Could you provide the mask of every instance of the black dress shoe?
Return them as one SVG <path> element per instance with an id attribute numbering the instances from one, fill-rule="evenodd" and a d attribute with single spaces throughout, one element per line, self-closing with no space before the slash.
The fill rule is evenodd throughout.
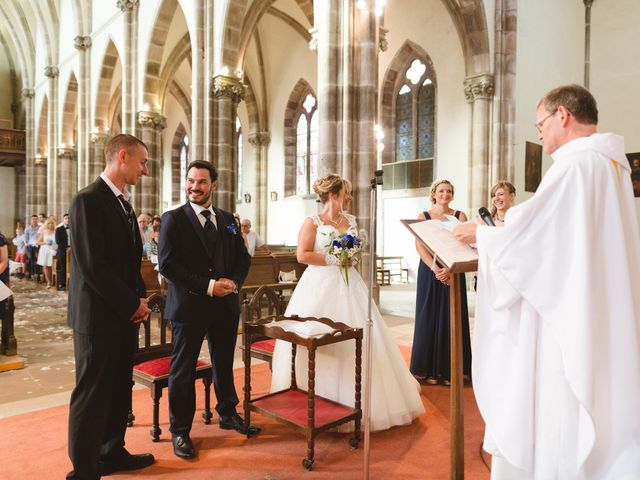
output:
<path id="1" fill-rule="evenodd" d="M 219 421 L 219 425 L 221 429 L 230 430 L 232 429 L 237 431 L 242 434 L 254 435 L 260 432 L 261 428 L 250 424 L 246 429 L 244 421 L 238 413 L 235 413 L 230 416 L 220 416 Z"/>
<path id="2" fill-rule="evenodd" d="M 149 466 L 153 464 L 155 460 L 153 455 L 149 453 L 139 454 L 131 454 L 127 453 L 114 459 L 104 460 L 100 461 L 100 471 L 101 475 L 109 475 L 121 471 L 138 470 Z"/>
<path id="3" fill-rule="evenodd" d="M 173 435 L 172 440 L 174 452 L 175 455 L 182 458 L 195 458 L 195 449 L 191 440 L 188 435 Z"/>

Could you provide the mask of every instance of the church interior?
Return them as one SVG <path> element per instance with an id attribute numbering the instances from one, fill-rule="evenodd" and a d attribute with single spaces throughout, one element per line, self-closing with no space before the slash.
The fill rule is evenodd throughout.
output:
<path id="1" fill-rule="evenodd" d="M 599 103 L 599 131 L 622 134 L 631 165 L 640 180 L 640 139 L 636 112 L 640 111 L 640 46 L 636 32 L 640 7 L 638 0 L 115 0 L 1 0 L 0 9 L 0 105 L 0 231 L 8 240 L 14 236 L 17 224 L 27 225 L 32 214 L 46 213 L 61 221 L 76 193 L 97 179 L 105 164 L 104 145 L 114 134 L 134 134 L 148 145 L 148 175 L 131 191 L 134 210 L 154 216 L 184 204 L 186 165 L 195 159 L 213 163 L 219 174 L 219 185 L 213 196 L 214 205 L 247 219 L 273 252 L 294 253 L 299 227 L 321 207 L 312 189 L 315 179 L 332 171 L 353 182 L 351 210 L 361 229 L 368 231 L 375 210 L 375 251 L 379 273 L 372 290 L 406 360 L 411 348 L 419 258 L 411 235 L 400 223 L 430 208 L 429 189 L 434 180 L 447 179 L 456 187 L 452 206 L 474 219 L 480 207 L 489 206 L 491 185 L 508 179 L 516 187 L 516 204 L 530 199 L 553 160 L 542 152 L 535 125 L 537 101 L 551 88 L 573 83 L 587 87 Z M 66 293 L 48 290 L 34 282 L 11 277 L 15 296 L 15 334 L 25 369 L 0 373 L 0 426 L 17 430 L 31 418 L 60 425 L 41 440 L 56 459 L 33 468 L 7 459 L 9 479 L 45 477 L 49 468 L 59 478 L 69 467 L 65 449 L 64 410 L 74 383 L 70 328 L 66 327 Z M 222 465 L 223 478 L 324 478 L 341 473 L 344 478 L 362 478 L 362 453 L 348 459 L 349 449 L 336 432 L 317 447 L 315 470 L 306 473 L 298 463 L 305 450 L 302 436 L 272 447 L 273 462 L 263 458 L 251 467 L 251 453 L 258 454 L 258 446 L 239 454 L 245 464 L 233 467 L 229 458 L 245 447 L 240 440 L 227 438 L 215 431 L 205 469 L 192 465 L 187 476 L 165 445 L 168 467 L 150 471 L 150 478 L 207 478 Z M 372 435 L 372 478 L 433 478 L 449 477 L 449 390 L 443 386 L 421 386 L 432 422 Z M 469 436 L 464 448 L 466 478 L 489 478 L 488 461 L 479 454 L 483 426 L 469 386 L 464 394 Z M 140 448 L 148 447 L 149 412 L 139 414 L 144 430 L 132 442 Z M 384 173 L 372 211 L 371 181 L 377 169 Z M 468 301 L 473 334 L 473 275 L 467 275 Z M 438 457 L 426 461 L 432 470 L 422 471 L 421 462 L 432 446 Z M 3 434 L 0 449 L 7 456 L 16 446 Z M 150 410 L 151 402 L 137 386 L 133 395 Z M 288 434 L 284 428 L 269 437 L 272 443 Z M 640 201 L 636 197 L 636 217 L 640 223 Z M 242 368 L 242 354 L 238 350 L 236 367 Z M 242 376 L 238 372 L 237 389 L 242 391 Z M 290 458 L 279 450 L 297 450 Z M 37 476 L 19 476 L 23 468 Z"/>

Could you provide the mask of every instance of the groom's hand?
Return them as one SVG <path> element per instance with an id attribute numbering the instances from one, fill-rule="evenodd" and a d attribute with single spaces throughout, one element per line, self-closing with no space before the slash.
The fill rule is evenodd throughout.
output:
<path id="1" fill-rule="evenodd" d="M 213 287 L 213 296 L 222 297 L 226 296 L 234 292 L 235 288 L 235 283 L 229 279 L 223 278 L 219 278 L 221 279 L 216 280 Z"/>

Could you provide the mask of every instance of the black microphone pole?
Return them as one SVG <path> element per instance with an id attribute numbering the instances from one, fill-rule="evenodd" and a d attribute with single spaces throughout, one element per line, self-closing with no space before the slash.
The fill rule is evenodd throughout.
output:
<path id="1" fill-rule="evenodd" d="M 495 226 L 495 224 L 492 217 L 490 213 L 486 207 L 481 207 L 478 211 L 479 214 L 482 220 L 484 221 L 486 225 L 491 226 Z"/>
<path id="2" fill-rule="evenodd" d="M 368 314 L 364 332 L 365 354 L 364 371 L 365 369 L 364 382 L 364 408 L 363 412 L 364 420 L 364 476 L 365 480 L 369 479 L 370 447 L 370 416 L 371 394 L 371 373 L 372 341 L 371 336 L 372 328 L 373 288 L 375 280 L 376 250 L 376 222 L 377 200 L 377 187 L 383 184 L 383 170 L 376 170 L 374 176 L 371 180 L 370 211 L 369 240 L 369 283 Z"/>

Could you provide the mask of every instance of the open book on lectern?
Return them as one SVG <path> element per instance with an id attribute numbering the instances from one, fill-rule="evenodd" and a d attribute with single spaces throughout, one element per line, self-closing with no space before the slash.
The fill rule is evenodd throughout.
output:
<path id="1" fill-rule="evenodd" d="M 453 273 L 473 271 L 477 270 L 478 255 L 476 250 L 468 245 L 457 240 L 448 226 L 449 220 L 402 220 L 401 221 L 409 230 L 427 249 L 433 256 L 435 255 L 439 264 L 446 266 Z"/>

